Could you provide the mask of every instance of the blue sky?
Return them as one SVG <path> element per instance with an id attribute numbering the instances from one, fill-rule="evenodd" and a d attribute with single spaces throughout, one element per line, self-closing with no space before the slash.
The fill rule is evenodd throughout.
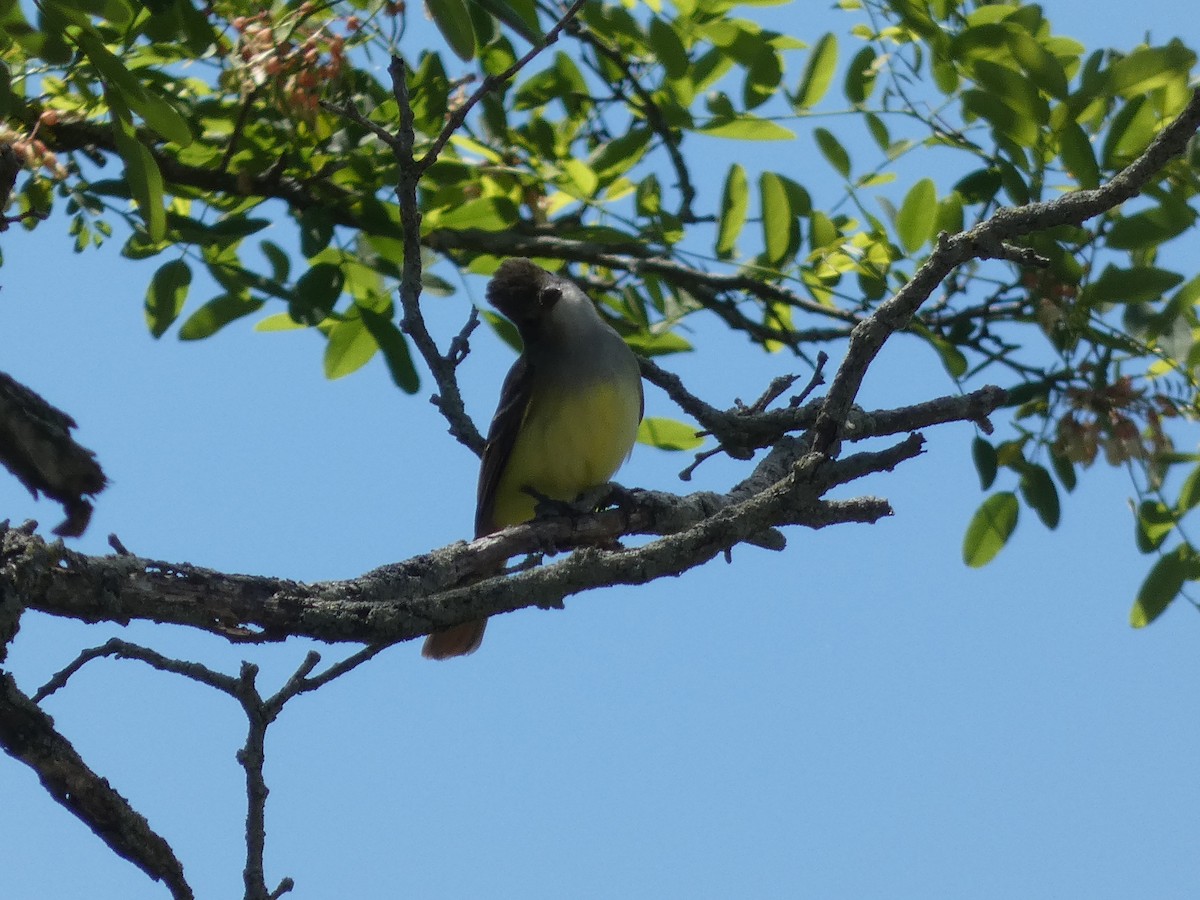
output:
<path id="1" fill-rule="evenodd" d="M 986 570 L 966 570 L 959 557 L 963 528 L 982 496 L 967 453 L 970 425 L 929 430 L 927 453 L 893 473 L 853 487 L 890 498 L 897 515 L 874 526 L 792 531 L 784 554 L 747 548 L 677 579 L 574 597 L 563 612 L 525 611 L 494 620 L 482 650 L 467 660 L 433 665 L 405 644 L 287 710 L 268 735 L 268 883 L 293 876 L 298 897 L 752 897 L 1191 898 L 1200 893 L 1196 850 L 1200 618 L 1182 602 L 1142 633 L 1127 627 L 1128 608 L 1149 563 L 1133 549 L 1128 479 L 1120 470 L 1093 469 L 1066 503 L 1063 526 L 1049 534 L 1027 514 L 1012 542 Z M 319 339 L 306 333 L 258 334 L 237 325 L 200 344 L 149 338 L 139 309 L 153 263 L 131 264 L 109 251 L 77 256 L 52 222 L 32 236 L 17 228 L 3 235 L 0 367 L 71 413 L 113 479 L 78 550 L 103 554 L 111 531 L 138 555 L 307 580 L 347 577 L 469 535 L 477 466 L 424 400 L 398 394 L 380 362 L 336 383 L 321 376 Z M 243 791 L 234 753 L 244 739 L 241 714 L 229 698 L 128 662 L 99 661 L 45 705 L 82 753 L 172 842 L 201 898 L 241 895 Z M 7 898 L 159 898 L 166 894 L 46 797 L 29 769 L 0 759 L 0 896 Z M 112 634 L 233 672 L 245 656 L 263 665 L 262 689 L 281 685 L 310 645 L 231 649 L 215 638 L 146 624 L 102 629 L 28 614 L 10 665 L 26 690 Z M 757 354 L 702 322 L 695 337 L 702 352 L 665 361 L 714 404 L 751 398 L 791 361 Z M 1128 46 L 1148 28 L 1160 39 L 1176 33 L 1180 5 L 1046 4 L 1058 30 L 1090 45 Z M 866 408 L 911 403 L 951 389 L 932 353 L 902 339 L 887 348 L 863 386 Z M 619 481 L 664 490 L 726 489 L 741 469 L 714 459 L 686 486 L 674 479 L 686 458 L 638 447 Z M 512 354 L 481 329 L 463 371 L 463 390 L 482 427 Z M 56 524 L 60 510 L 0 478 L 0 516 Z M 427 313 L 443 337 L 455 332 L 482 286 L 474 282 L 451 299 L 427 297 Z M 664 397 L 649 389 L 649 412 L 672 414 Z M 329 661 L 351 649 L 319 647 Z"/>

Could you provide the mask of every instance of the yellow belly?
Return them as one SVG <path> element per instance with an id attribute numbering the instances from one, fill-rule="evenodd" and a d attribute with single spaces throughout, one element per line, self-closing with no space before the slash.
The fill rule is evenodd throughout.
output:
<path id="1" fill-rule="evenodd" d="M 606 483 L 629 455 L 636 436 L 641 407 L 636 387 L 597 384 L 569 392 L 544 392 L 533 397 L 508 461 L 497 487 L 493 517 L 495 527 L 502 527 L 526 521 L 534 517 L 536 499 L 522 489 L 527 486 L 547 497 L 568 502 L 576 499 L 582 492 Z"/>

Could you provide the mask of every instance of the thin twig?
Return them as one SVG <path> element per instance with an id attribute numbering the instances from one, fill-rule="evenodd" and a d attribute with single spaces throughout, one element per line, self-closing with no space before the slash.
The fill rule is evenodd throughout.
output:
<path id="1" fill-rule="evenodd" d="M 33 769 L 50 795 L 96 834 L 117 855 L 132 862 L 153 879 L 164 882 L 175 900 L 192 900 L 194 895 L 184 876 L 183 868 L 170 846 L 108 781 L 90 769 L 67 739 L 57 731 L 51 718 L 19 690 L 9 674 L 0 671 L 0 745 L 7 754 Z"/>

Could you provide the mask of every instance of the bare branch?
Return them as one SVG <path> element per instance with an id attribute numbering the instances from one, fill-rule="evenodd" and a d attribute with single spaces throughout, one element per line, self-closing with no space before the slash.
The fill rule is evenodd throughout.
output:
<path id="1" fill-rule="evenodd" d="M 266 641 L 299 634 L 323 640 L 386 644 L 408 639 L 465 619 L 528 607 L 554 605 L 571 594 L 612 583 L 638 583 L 689 569 L 745 540 L 779 548 L 783 541 L 769 535 L 777 524 L 821 527 L 843 521 L 871 521 L 888 513 L 887 503 L 833 504 L 820 499 L 825 490 L 866 474 L 861 466 L 820 465 L 800 438 L 781 436 L 780 423 L 792 429 L 815 418 L 815 405 L 740 417 L 751 436 L 764 436 L 774 427 L 770 450 L 751 476 L 724 495 L 704 492 L 684 496 L 636 490 L 622 508 L 587 516 L 536 520 L 469 543 L 457 543 L 347 581 L 307 585 L 278 579 L 224 574 L 185 564 L 170 564 L 131 556 L 87 557 L 14 530 L 4 534 L 0 587 L 11 586 L 29 608 L 92 620 L 128 621 L 134 617 L 190 625 L 239 641 Z M 858 414 L 851 435 L 856 439 L 902 429 L 906 422 L 982 420 L 1005 396 L 1004 391 L 988 390 L 910 408 L 907 419 L 897 413 Z M 552 548 L 583 547 L 567 559 L 507 578 L 493 576 L 509 558 Z M 658 540 L 631 550 L 593 550 L 592 545 L 611 547 L 618 537 L 635 534 L 664 535 Z M 893 465 L 885 457 L 872 457 L 881 466 Z"/>
<path id="2" fill-rule="evenodd" d="M 256 686 L 257 666 L 244 662 L 238 677 L 222 674 L 199 663 L 168 658 L 148 648 L 113 638 L 101 646 L 86 650 L 48 681 L 34 696 L 33 704 L 65 686 L 69 679 L 90 661 L 104 657 L 138 660 L 158 670 L 180 675 L 225 693 L 238 701 L 247 717 L 248 727 L 246 742 L 236 756 L 245 773 L 247 788 L 246 861 L 244 876 L 247 899 L 260 900 L 280 896 L 293 888 L 291 879 L 284 879 L 274 892 L 268 893 L 264 877 L 265 809 L 268 791 L 264 775 L 266 730 L 277 718 L 288 701 L 299 695 L 316 689 L 347 673 L 377 655 L 386 645 L 373 645 L 355 653 L 315 677 L 309 677 L 322 658 L 315 652 L 310 652 L 295 672 L 275 695 L 264 701 Z M 0 728 L 4 727 L 5 709 L 0 701 Z"/>
<path id="3" fill-rule="evenodd" d="M 136 865 L 154 880 L 164 882 L 176 900 L 191 900 L 194 894 L 184 878 L 183 869 L 171 848 L 108 782 L 88 767 L 68 740 L 55 729 L 52 720 L 31 700 L 20 691 L 10 675 L 0 671 L 0 744 L 8 754 L 33 769 L 51 796 L 92 830 L 113 852 Z"/>

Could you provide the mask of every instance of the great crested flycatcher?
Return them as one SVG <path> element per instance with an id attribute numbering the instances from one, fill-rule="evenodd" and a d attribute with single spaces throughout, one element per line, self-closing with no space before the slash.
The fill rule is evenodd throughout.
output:
<path id="1" fill-rule="evenodd" d="M 586 294 L 571 281 L 550 273 L 524 258 L 503 261 L 487 287 L 487 301 L 515 324 L 524 344 L 524 350 L 506 377 L 484 449 L 478 486 L 475 531 L 477 538 L 532 519 L 539 496 L 569 502 L 608 481 L 631 452 L 643 410 L 643 397 L 638 360 L 619 335 L 603 320 Z M 487 619 L 478 619 L 428 635 L 421 654 L 427 658 L 441 659 L 468 654 L 480 647 Z"/>

